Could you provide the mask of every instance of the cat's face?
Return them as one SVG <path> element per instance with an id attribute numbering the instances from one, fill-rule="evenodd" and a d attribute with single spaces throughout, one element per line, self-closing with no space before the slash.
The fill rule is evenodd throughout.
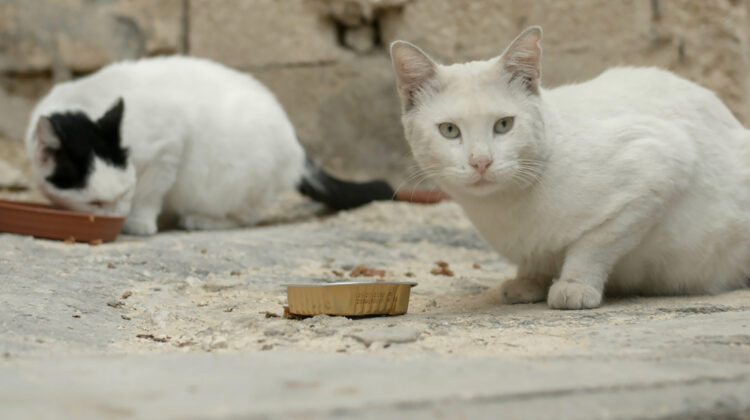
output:
<path id="1" fill-rule="evenodd" d="M 124 109 L 124 105 L 121 99 L 100 118 L 94 121 L 81 112 L 57 113 L 39 118 L 34 136 L 35 146 L 32 153 L 32 167 L 38 184 L 45 195 L 53 202 L 66 208 L 103 215 L 118 216 L 125 216 L 129 213 L 136 182 L 135 169 L 129 161 L 127 150 L 121 147 L 120 134 L 120 127 Z"/>
<path id="2" fill-rule="evenodd" d="M 446 66 L 438 65 L 414 45 L 399 41 L 392 45 L 391 52 L 404 112 L 403 119 L 407 137 L 415 158 L 426 173 L 451 190 L 476 195 L 484 195 L 511 189 L 527 188 L 535 184 L 543 170 L 545 157 L 544 126 L 540 109 L 539 84 L 540 77 L 541 33 L 539 28 L 533 27 L 521 34 L 501 56 L 491 60 Z"/>

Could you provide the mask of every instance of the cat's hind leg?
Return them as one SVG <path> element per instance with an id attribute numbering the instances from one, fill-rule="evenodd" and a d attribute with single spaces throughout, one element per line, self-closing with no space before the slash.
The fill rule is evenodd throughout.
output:
<path id="1" fill-rule="evenodd" d="M 242 196 L 243 198 L 227 208 L 227 205 L 203 205 L 199 208 L 184 209 L 179 215 L 179 225 L 186 230 L 225 230 L 255 225 L 264 215 L 263 210 L 272 199 L 274 191 L 256 188 L 252 188 L 249 192 Z"/>

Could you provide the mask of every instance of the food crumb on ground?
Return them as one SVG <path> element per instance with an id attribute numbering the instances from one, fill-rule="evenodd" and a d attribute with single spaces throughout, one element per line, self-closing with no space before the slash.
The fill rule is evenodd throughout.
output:
<path id="1" fill-rule="evenodd" d="M 473 263 L 473 268 L 476 269 L 481 269 L 481 267 L 478 263 L 474 262 L 476 263 Z"/>
<path id="2" fill-rule="evenodd" d="M 283 313 L 283 318 L 288 319 L 297 320 L 301 320 L 307 318 L 307 316 L 300 315 L 291 313 L 288 306 L 284 306 Z"/>
<path id="3" fill-rule="evenodd" d="M 113 308 L 120 308 L 123 306 L 123 302 L 117 301 L 109 301 L 111 302 L 107 302 L 107 306 L 109 306 Z"/>
<path id="4" fill-rule="evenodd" d="M 112 263 L 111 262 L 107 264 L 107 268 L 109 269 L 113 269 L 117 267 Z"/>
<path id="5" fill-rule="evenodd" d="M 222 311 L 229 313 L 229 312 L 233 312 L 234 308 L 235 307 L 228 307 L 230 308 L 226 308 Z"/>
<path id="6" fill-rule="evenodd" d="M 450 269 L 448 263 L 444 261 L 438 261 L 434 263 L 440 268 L 435 268 L 430 271 L 434 275 L 454 276 L 454 272 Z"/>
<path id="7" fill-rule="evenodd" d="M 163 343 L 167 342 L 172 338 L 168 336 L 162 337 L 157 337 L 152 334 L 137 334 L 136 336 L 137 338 L 146 339 L 156 342 Z"/>
<path id="8" fill-rule="evenodd" d="M 124 320 L 131 320 L 132 318 L 130 316 L 123 314 L 122 313 L 121 318 Z"/>
<path id="9" fill-rule="evenodd" d="M 385 274 L 385 270 L 372 268 L 365 265 L 359 265 L 353 269 L 350 273 L 350 277 L 357 277 L 361 276 L 366 277 L 384 277 L 386 273 Z"/>
<path id="10" fill-rule="evenodd" d="M 128 290 L 127 290 L 122 293 L 122 298 L 125 299 L 126 299 L 133 295 L 132 291 Z"/>
<path id="11" fill-rule="evenodd" d="M 64 243 L 67 245 L 73 245 L 76 241 L 75 237 L 74 236 L 70 236 L 64 240 Z"/>

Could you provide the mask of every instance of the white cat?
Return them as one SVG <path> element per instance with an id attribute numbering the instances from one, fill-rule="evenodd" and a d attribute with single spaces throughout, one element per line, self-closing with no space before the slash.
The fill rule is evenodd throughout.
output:
<path id="1" fill-rule="evenodd" d="M 135 234 L 154 234 L 157 230 L 157 217 L 162 211 L 177 215 L 182 226 L 188 229 L 215 229 L 254 224 L 262 215 L 262 210 L 279 191 L 296 187 L 303 193 L 336 209 L 350 208 L 378 199 L 392 199 L 393 191 L 386 183 L 377 181 L 359 184 L 336 180 L 314 165 L 297 140 L 294 129 L 283 109 L 270 91 L 250 76 L 206 60 L 186 57 L 165 57 L 111 64 L 90 76 L 58 85 L 38 104 L 32 114 L 25 141 L 35 177 L 43 192 L 54 202 L 68 208 L 100 214 L 127 216 L 124 231 Z"/>
<path id="2" fill-rule="evenodd" d="M 533 26 L 520 34 L 498 58 L 448 66 L 438 65 L 416 47 L 400 40 L 392 44 L 391 53 L 403 106 L 403 125 L 415 158 L 462 207 L 483 236 L 500 253 L 518 265 L 517 277 L 500 286 L 506 303 L 547 301 L 550 307 L 568 309 L 599 307 L 604 292 L 643 294 L 688 294 L 715 293 L 745 286 L 750 276 L 750 131 L 746 130 L 712 92 L 669 72 L 653 68 L 620 68 L 609 70 L 591 81 L 548 90 L 541 88 L 541 29 Z"/>

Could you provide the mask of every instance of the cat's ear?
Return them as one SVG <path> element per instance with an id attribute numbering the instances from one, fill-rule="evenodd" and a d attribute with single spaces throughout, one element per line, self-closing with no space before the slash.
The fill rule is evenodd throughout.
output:
<path id="1" fill-rule="evenodd" d="M 538 26 L 533 26 L 528 28 L 519 35 L 511 43 L 499 58 L 503 73 L 510 76 L 509 81 L 512 83 L 521 83 L 525 89 L 534 94 L 538 94 L 541 77 L 541 62 L 542 50 L 541 46 L 542 34 L 542 29 Z"/>
<path id="2" fill-rule="evenodd" d="M 38 119 L 35 132 L 38 146 L 41 149 L 60 149 L 60 140 L 50 119 L 43 116 Z"/>
<path id="3" fill-rule="evenodd" d="M 404 110 L 407 111 L 415 105 L 415 95 L 435 76 L 437 64 L 425 53 L 420 49 L 412 44 L 404 41 L 396 41 L 391 44 L 390 51 L 393 65 L 397 78 L 397 85 L 399 94 L 402 100 Z"/>
<path id="4" fill-rule="evenodd" d="M 121 96 L 116 102 L 102 117 L 97 120 L 97 124 L 106 132 L 111 133 L 119 133 L 121 123 L 124 112 L 124 102 Z M 119 134 L 115 137 L 119 139 Z"/>

